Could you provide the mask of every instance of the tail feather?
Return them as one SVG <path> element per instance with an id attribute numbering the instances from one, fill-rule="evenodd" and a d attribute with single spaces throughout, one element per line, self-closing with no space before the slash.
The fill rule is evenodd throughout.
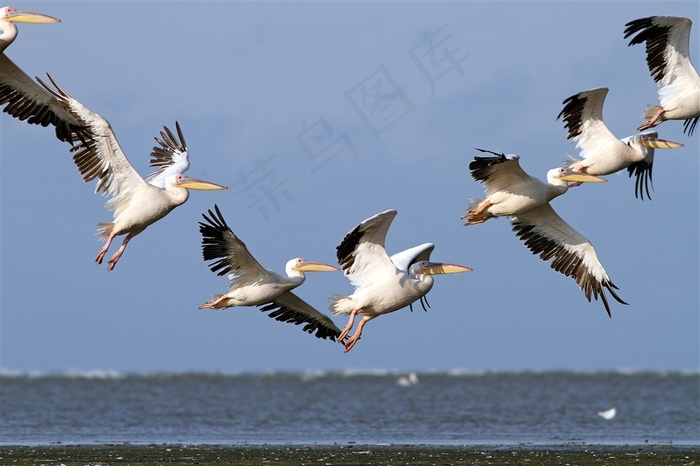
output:
<path id="1" fill-rule="evenodd" d="M 96 234 L 99 234 L 101 240 L 107 240 L 112 232 L 114 227 L 114 223 L 110 222 L 102 222 L 97 224 L 97 230 Z"/>
<path id="2" fill-rule="evenodd" d="M 333 315 L 346 315 L 351 313 L 353 309 L 352 303 L 352 299 L 348 296 L 338 295 L 332 295 L 328 301 L 328 305 L 329 309 Z"/>

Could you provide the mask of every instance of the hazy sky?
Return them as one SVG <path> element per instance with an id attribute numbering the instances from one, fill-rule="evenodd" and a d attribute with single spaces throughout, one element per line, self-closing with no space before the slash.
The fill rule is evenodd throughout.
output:
<path id="1" fill-rule="evenodd" d="M 154 135 L 179 120 L 190 150 L 190 175 L 229 185 L 229 191 L 191 193 L 190 200 L 133 240 L 113 272 L 92 262 L 102 244 L 95 235 L 96 223 L 112 220 L 93 184 L 83 184 L 66 145 L 55 138 L 53 131 L 0 115 L 2 171 L 2 367 L 7 370 L 230 371 L 387 369 L 408 370 L 455 369 L 618 369 L 697 370 L 700 365 L 699 274 L 699 140 L 682 134 L 682 122 L 670 121 L 658 127 L 660 137 L 685 143 L 684 149 L 657 152 L 652 200 L 638 201 L 626 172 L 608 177 L 610 183 L 582 186 L 553 201 L 554 210 L 592 243 L 627 307 L 611 299 L 612 319 L 599 301 L 588 302 L 573 280 L 555 272 L 516 239 L 506 218 L 464 228 L 460 219 L 471 197 L 483 197 L 483 187 L 470 178 L 467 167 L 477 147 L 521 155 L 521 167 L 538 178 L 576 152 L 557 116 L 566 97 L 586 89 L 610 87 L 603 115 L 612 132 L 622 138 L 635 133 L 645 107 L 657 103 L 656 86 L 646 69 L 644 46 L 629 47 L 622 33 L 626 22 L 653 14 L 691 17 L 691 57 L 700 61 L 698 2 L 680 3 L 221 3 L 24 2 L 15 6 L 60 17 L 61 24 L 20 26 L 19 38 L 5 52 L 31 76 L 50 73 L 68 93 L 109 120 L 133 166 L 145 177 Z M 221 312 L 196 310 L 214 294 L 226 291 L 226 279 L 211 273 L 202 258 L 197 221 L 217 202 L 229 224 L 264 266 L 283 272 L 285 261 L 296 256 L 335 264 L 335 249 L 346 233 L 369 216 L 391 208 L 399 210 L 386 242 L 389 255 L 426 241 L 437 244 L 432 259 L 472 266 L 474 272 L 437 277 L 428 298 L 432 309 L 401 310 L 370 322 L 352 352 L 304 333 L 297 327 L 272 320 L 255 308 L 232 308 Z M 324 313 L 330 294 L 350 294 L 353 288 L 341 273 L 309 274 L 298 294 Z M 341 329 L 347 318 L 333 317 Z"/>

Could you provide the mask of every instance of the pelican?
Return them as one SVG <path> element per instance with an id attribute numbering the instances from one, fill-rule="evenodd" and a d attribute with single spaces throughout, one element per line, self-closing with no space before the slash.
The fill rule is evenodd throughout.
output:
<path id="1" fill-rule="evenodd" d="M 692 22 L 689 18 L 665 16 L 652 16 L 627 22 L 624 34 L 625 39 L 636 34 L 630 41 L 629 46 L 646 42 L 647 65 L 653 79 L 660 86 L 658 93 L 660 104 L 649 108 L 644 114 L 645 122 L 637 130 L 644 130 L 655 126 L 666 120 L 684 120 L 684 132 L 691 136 L 700 118 L 700 77 L 691 62 L 689 52 L 689 39 Z"/>
<path id="2" fill-rule="evenodd" d="M 469 166 L 472 177 L 486 186 L 487 199 L 472 199 L 469 209 L 462 219 L 467 219 L 466 225 L 482 223 L 491 218 L 505 216 L 509 217 L 514 231 L 533 254 L 539 254 L 544 261 L 554 258 L 551 267 L 564 275 L 573 277 L 590 303 L 592 295 L 597 300 L 600 295 L 609 316 L 611 312 L 604 290 L 607 289 L 618 302 L 625 304 L 614 291 L 617 287 L 611 282 L 591 243 L 561 219 L 549 204 L 551 200 L 565 193 L 569 187 L 568 183 L 601 182 L 606 180 L 586 173 L 578 173 L 565 168 L 551 169 L 547 174 L 547 184 L 530 176 L 520 167 L 519 156 L 500 154 L 495 152 L 477 149 L 495 156 L 477 157 Z"/>
<path id="3" fill-rule="evenodd" d="M 208 267 L 219 276 L 228 274 L 228 293 L 214 295 L 214 299 L 203 304 L 198 309 L 208 308 L 218 310 L 236 306 L 261 306 L 261 311 L 272 311 L 269 316 L 279 321 L 305 325 L 303 330 L 322 339 L 330 338 L 333 342 L 341 332 L 330 318 L 315 309 L 297 296 L 292 291 L 305 281 L 305 272 L 317 272 L 338 271 L 337 267 L 300 258 L 290 259 L 286 265 L 286 277 L 264 268 L 249 251 L 244 242 L 239 239 L 228 226 L 217 205 L 214 205 L 215 213 L 208 209 L 209 216 L 202 214 L 206 223 L 199 222 L 202 239 L 204 261 L 214 261 Z"/>
<path id="4" fill-rule="evenodd" d="M 572 140 L 581 151 L 582 160 L 570 160 L 566 166 L 573 171 L 599 176 L 608 175 L 627 168 L 630 177 L 635 176 L 635 196 L 644 199 L 644 191 L 650 200 L 650 183 L 652 187 L 652 168 L 655 148 L 674 148 L 683 147 L 683 144 L 658 138 L 658 133 L 653 131 L 641 133 L 621 139 L 614 136 L 603 121 L 602 111 L 608 88 L 603 87 L 577 93 L 563 101 L 564 107 L 556 119 L 562 118 L 568 131 L 567 139 Z"/>
<path id="5" fill-rule="evenodd" d="M 38 13 L 19 10 L 9 5 L 0 9 L 0 105 L 7 105 L 3 111 L 20 120 L 44 126 L 51 124 L 55 126 L 56 136 L 62 141 L 72 143 L 85 136 L 84 129 L 76 119 L 68 112 L 49 94 L 26 74 L 4 54 L 4 50 L 14 42 L 18 32 L 16 23 L 50 23 L 61 22 L 56 18 Z"/>
<path id="6" fill-rule="evenodd" d="M 329 301 L 329 307 L 334 315 L 349 314 L 349 321 L 338 338 L 339 343 L 344 344 L 346 353 L 351 350 L 361 336 L 363 328 L 367 322 L 377 317 L 403 308 L 424 297 L 433 286 L 433 275 L 465 272 L 473 269 L 461 265 L 430 262 L 428 259 L 434 245 L 429 242 L 393 256 L 395 262 L 389 257 L 385 249 L 385 239 L 389 228 L 398 211 L 388 210 L 365 220 L 347 234 L 337 249 L 337 257 L 343 271 L 355 288 L 354 294 L 347 296 L 333 295 Z M 357 313 L 363 316 L 354 334 L 344 341 L 354 324 Z"/>
<path id="7" fill-rule="evenodd" d="M 98 178 L 95 191 L 112 197 L 106 204 L 106 208 L 114 211 L 113 222 L 98 223 L 98 233 L 105 243 L 94 260 L 100 265 L 115 236 L 126 235 L 121 245 L 108 262 L 108 270 L 112 270 L 123 253 L 129 241 L 148 227 L 165 216 L 176 207 L 186 202 L 189 196 L 188 189 L 203 190 L 221 190 L 227 187 L 182 175 L 189 167 L 188 151 L 180 125 L 176 122 L 177 138 L 166 126 L 160 133 L 161 138 L 154 138 L 161 147 L 154 147 L 151 156 L 150 165 L 159 169 L 144 179 L 137 173 L 124 154 L 108 121 L 90 110 L 65 92 L 49 77 L 55 89 L 40 80 L 39 81 L 60 103 L 64 108 L 90 130 L 91 138 L 81 141 L 71 149 L 74 161 L 85 183 Z"/>

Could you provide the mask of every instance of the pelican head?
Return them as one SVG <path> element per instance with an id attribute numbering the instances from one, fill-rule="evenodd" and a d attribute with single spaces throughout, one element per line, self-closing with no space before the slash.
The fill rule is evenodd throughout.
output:
<path id="1" fill-rule="evenodd" d="M 639 148 L 641 152 L 646 153 L 645 148 L 654 149 L 671 149 L 683 147 L 684 144 L 672 141 L 657 138 L 659 134 L 655 131 L 649 131 L 630 136 L 621 140 L 629 146 Z"/>
<path id="2" fill-rule="evenodd" d="M 456 264 L 431 262 L 429 261 L 420 261 L 410 266 L 410 274 L 414 276 L 423 275 L 450 274 L 472 271 L 472 268 Z"/>
<path id="3" fill-rule="evenodd" d="M 334 266 L 319 262 L 311 261 L 301 258 L 296 258 L 289 261 L 288 263 L 289 269 L 302 272 L 329 272 L 341 270 L 339 268 Z"/>
<path id="4" fill-rule="evenodd" d="M 10 6 L 7 6 L 0 9 L 0 20 L 7 22 L 36 23 L 51 23 L 60 22 L 60 19 L 51 16 L 33 12 L 20 10 Z"/>
<path id="5" fill-rule="evenodd" d="M 201 190 L 218 190 L 229 189 L 225 186 L 206 181 L 194 178 L 191 178 L 181 174 L 172 176 L 172 186 L 184 188 L 188 189 Z"/>

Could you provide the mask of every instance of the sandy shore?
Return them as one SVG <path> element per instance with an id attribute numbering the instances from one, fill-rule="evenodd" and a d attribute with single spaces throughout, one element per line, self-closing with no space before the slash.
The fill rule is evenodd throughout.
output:
<path id="1" fill-rule="evenodd" d="M 673 465 L 700 465 L 700 453 L 697 448 L 667 446 L 609 446 L 579 445 L 546 447 L 542 446 L 492 447 L 451 447 L 418 445 L 249 446 L 165 445 L 142 445 L 117 444 L 113 445 L 58 445 L 34 447 L 20 446 L 0 446 L 0 464 L 5 465 L 81 465 L 141 465 L 146 466 L 165 465 L 223 465 L 230 464 L 246 466 L 273 465 L 289 466 L 312 465 L 410 465 L 414 466 L 441 465 L 632 465 L 640 466 Z"/>

